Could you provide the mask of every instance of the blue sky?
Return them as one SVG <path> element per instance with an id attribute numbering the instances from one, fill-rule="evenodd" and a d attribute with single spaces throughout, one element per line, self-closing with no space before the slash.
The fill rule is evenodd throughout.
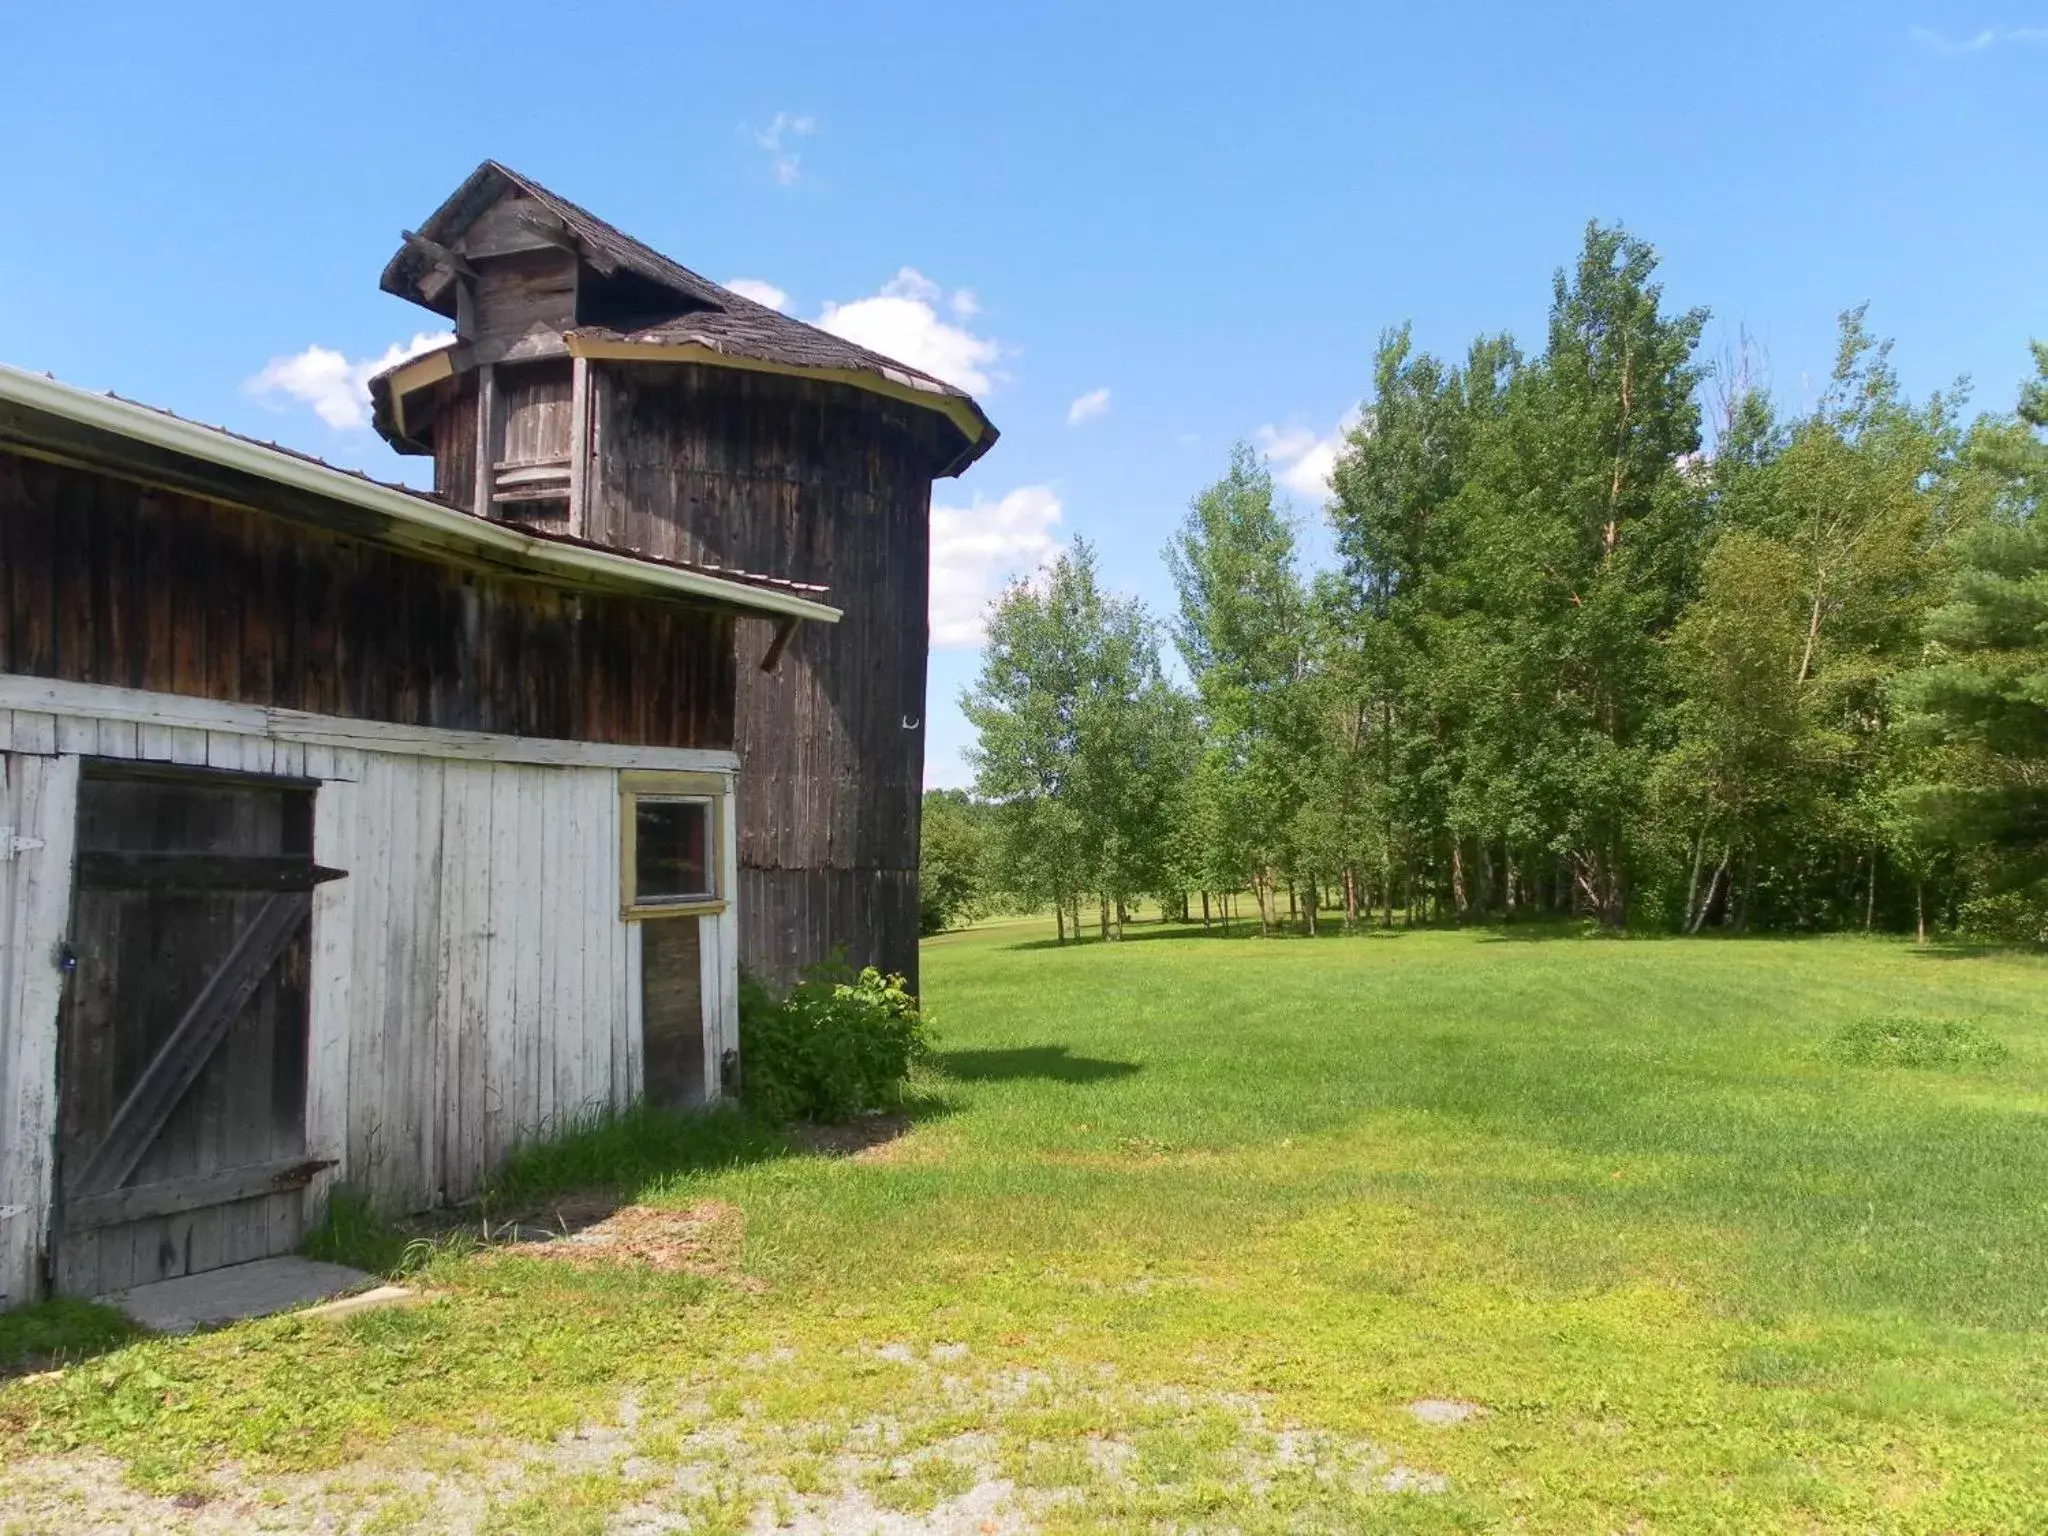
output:
<path id="1" fill-rule="evenodd" d="M 1274 447 L 1283 479 L 1310 488 L 1319 450 L 1362 394 L 1379 329 L 1411 319 L 1422 346 L 1456 353 L 1481 330 L 1539 338 L 1552 268 L 1571 257 L 1586 219 L 1619 220 L 1659 247 L 1671 301 L 1711 306 L 1710 349 L 1746 328 L 1766 349 L 1774 388 L 1793 407 L 1829 364 L 1835 312 L 1865 299 L 1916 394 L 1971 374 L 1980 406 L 2005 408 L 2048 321 L 2048 0 L 1995 3 L 1455 4 L 708 6 L 615 4 L 587 11 L 506 2 L 417 8 L 15 5 L 0 26 L 0 164 L 8 196 L 0 252 L 0 357 L 379 472 L 418 474 L 349 418 L 350 373 L 436 322 L 375 288 L 395 241 L 486 155 L 506 160 L 709 276 L 772 284 L 801 318 L 824 316 L 976 380 L 1004 439 L 964 480 L 942 483 L 929 779 L 964 782 L 956 693 L 974 674 L 973 614 L 1000 576 L 1078 534 L 1098 542 L 1110 581 L 1162 608 L 1169 597 L 1157 555 L 1186 503 L 1241 437 Z M 1314 494 L 1295 493 L 1311 550 L 1323 548 Z"/>

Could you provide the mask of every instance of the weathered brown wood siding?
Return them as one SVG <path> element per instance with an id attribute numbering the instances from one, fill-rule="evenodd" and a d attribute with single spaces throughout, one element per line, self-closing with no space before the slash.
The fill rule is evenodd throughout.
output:
<path id="1" fill-rule="evenodd" d="M 851 388 L 738 370 L 686 366 L 592 365 L 596 400 L 585 536 L 624 550 L 714 563 L 827 584 L 845 618 L 836 626 L 801 626 L 774 674 L 758 670 L 772 635 L 767 622 L 742 622 L 738 644 L 739 843 L 742 964 L 785 980 L 839 948 L 853 964 L 873 963 L 917 977 L 916 873 L 924 746 L 930 473 L 938 427 L 930 413 Z"/>
<path id="2" fill-rule="evenodd" d="M 147 488 L 122 479 L 0 451 L 0 671 L 413 725 L 618 744 L 710 748 L 731 747 L 735 624 L 731 616 L 652 598 L 566 593 L 500 575 L 466 572 L 224 504 Z"/>
<path id="3" fill-rule="evenodd" d="M 438 496 L 466 510 L 475 511 L 478 383 L 474 370 L 461 373 L 440 386 L 443 396 L 431 422 L 435 469 L 434 488 Z"/>

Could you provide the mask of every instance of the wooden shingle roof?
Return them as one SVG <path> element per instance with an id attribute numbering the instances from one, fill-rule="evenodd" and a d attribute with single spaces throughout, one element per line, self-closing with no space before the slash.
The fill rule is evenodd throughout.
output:
<path id="1" fill-rule="evenodd" d="M 573 239 L 582 258 L 608 277 L 622 269 L 675 295 L 677 312 L 632 329 L 584 325 L 567 333 L 572 349 L 594 355 L 659 356 L 672 349 L 675 361 L 728 361 L 838 380 L 937 410 L 953 421 L 966 441 L 963 453 L 943 472 L 956 474 L 992 447 L 999 433 L 969 393 L 945 381 L 745 297 L 685 267 L 559 195 L 495 161 L 486 161 L 439 207 L 418 233 L 434 246 L 453 247 L 474 222 L 512 190 L 533 201 Z M 384 268 L 381 289 L 453 318 L 456 308 L 455 290 L 427 282 L 436 262 L 420 242 L 408 241 Z"/>

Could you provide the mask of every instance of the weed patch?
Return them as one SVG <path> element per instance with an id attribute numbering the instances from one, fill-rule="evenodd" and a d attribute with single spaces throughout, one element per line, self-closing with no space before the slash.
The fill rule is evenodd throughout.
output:
<path id="1" fill-rule="evenodd" d="M 1974 1020 L 1893 1015 L 1858 1019 L 1838 1030 L 1830 1042 L 1834 1057 L 1851 1065 L 1926 1069 L 1948 1067 L 1993 1067 L 2007 1062 L 2011 1050 Z"/>

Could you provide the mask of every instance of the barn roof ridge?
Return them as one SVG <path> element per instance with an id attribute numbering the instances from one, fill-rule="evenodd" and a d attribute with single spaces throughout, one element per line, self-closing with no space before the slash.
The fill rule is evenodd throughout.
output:
<path id="1" fill-rule="evenodd" d="M 966 441 L 966 449 L 941 472 L 955 475 L 984 454 L 1000 434 L 970 393 L 937 377 L 744 296 L 693 271 L 570 200 L 495 159 L 486 159 L 442 202 L 419 231 L 425 242 L 409 241 L 389 260 L 379 280 L 382 290 L 445 315 L 453 315 L 453 298 L 428 297 L 419 284 L 435 262 L 422 245 L 448 246 L 511 186 L 543 206 L 596 265 L 623 268 L 700 306 L 647 326 L 626 330 L 597 325 L 577 326 L 565 335 L 571 351 L 596 356 L 661 358 L 667 352 L 678 362 L 729 362 L 847 382 L 936 410 L 951 419 Z M 373 392 L 388 392 L 391 377 L 417 359 L 408 359 L 374 378 Z"/>
<path id="2" fill-rule="evenodd" d="M 396 517 L 414 526 L 423 537 L 416 542 L 452 547 L 465 544 L 499 558 L 524 556 L 532 574 L 582 578 L 567 584 L 637 585 L 784 616 L 836 623 L 840 611 L 817 600 L 830 590 L 825 586 L 720 566 L 627 552 L 567 534 L 481 519 L 429 492 L 331 463 L 303 451 L 179 415 L 169 409 L 108 392 L 94 392 L 39 373 L 0 362 L 0 404 L 61 418 L 92 430 L 108 432 Z M 0 408 L 0 449 L 37 447 L 6 410 Z"/>

